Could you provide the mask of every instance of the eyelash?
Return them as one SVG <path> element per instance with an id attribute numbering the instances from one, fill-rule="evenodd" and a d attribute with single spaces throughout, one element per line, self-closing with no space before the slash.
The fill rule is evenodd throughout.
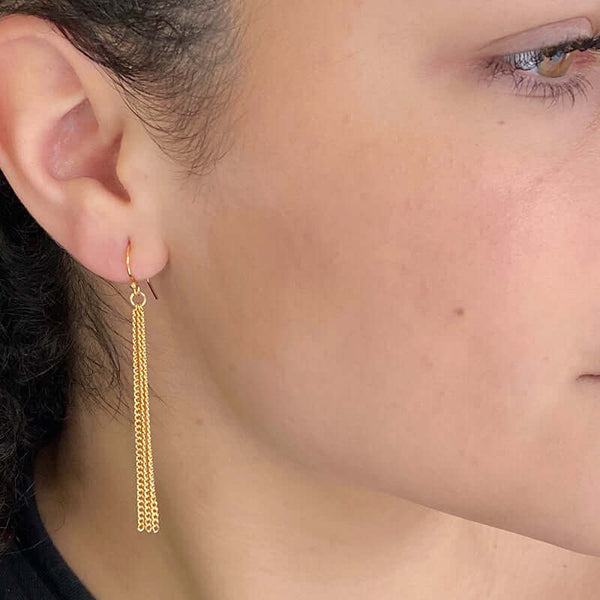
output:
<path id="1" fill-rule="evenodd" d="M 572 107 L 579 96 L 587 97 L 587 92 L 594 86 L 581 72 L 562 83 L 551 83 L 544 80 L 530 77 L 527 73 L 541 63 L 544 57 L 550 57 L 560 52 L 567 54 L 577 51 L 587 52 L 596 57 L 600 54 L 600 35 L 596 36 L 566 41 L 558 45 L 490 58 L 486 66 L 490 73 L 490 79 L 493 80 L 505 75 L 512 76 L 514 89 L 521 92 L 519 95 L 538 97 L 545 100 L 550 99 L 550 105 L 554 105 L 559 100 L 570 97 Z M 517 67 L 517 63 L 524 63 L 533 67 L 525 69 Z"/>

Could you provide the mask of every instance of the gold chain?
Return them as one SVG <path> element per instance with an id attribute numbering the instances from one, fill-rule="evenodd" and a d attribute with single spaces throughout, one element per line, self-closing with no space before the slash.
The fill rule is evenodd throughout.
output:
<path id="1" fill-rule="evenodd" d="M 136 474 L 138 531 L 142 532 L 155 533 L 159 532 L 159 520 L 158 505 L 156 495 L 152 451 L 149 404 L 146 346 L 145 321 L 143 308 L 146 302 L 146 296 L 140 289 L 137 283 L 131 283 L 133 292 L 129 298 L 133 307 L 132 317 L 133 367 L 134 383 L 134 414 L 136 458 Z M 143 300 L 140 304 L 134 301 L 134 296 L 142 296 Z"/>

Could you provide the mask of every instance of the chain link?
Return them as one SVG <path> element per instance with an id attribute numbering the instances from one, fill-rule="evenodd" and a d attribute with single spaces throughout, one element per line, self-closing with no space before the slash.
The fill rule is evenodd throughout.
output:
<path id="1" fill-rule="evenodd" d="M 133 365 L 134 385 L 134 418 L 136 457 L 137 527 L 139 532 L 157 533 L 159 529 L 159 517 L 155 486 L 150 421 L 146 345 L 145 321 L 143 308 L 146 302 L 146 296 L 136 287 L 131 295 L 130 300 L 133 307 L 132 318 Z M 138 303 L 133 300 L 137 296 L 143 296 L 143 302 Z"/>

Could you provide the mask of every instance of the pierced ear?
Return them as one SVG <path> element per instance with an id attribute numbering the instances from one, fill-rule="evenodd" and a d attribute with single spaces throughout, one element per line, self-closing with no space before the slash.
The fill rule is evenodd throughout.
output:
<path id="1" fill-rule="evenodd" d="M 132 239 L 131 257 L 137 280 L 151 277 L 165 265 L 167 258 L 166 248 L 160 240 L 144 205 L 133 201 L 134 191 L 123 183 L 122 164 L 127 162 L 121 151 L 127 120 L 132 118 L 124 101 L 101 68 L 76 49 L 48 22 L 36 17 L 18 15 L 0 19 L 0 169 L 30 213 L 49 234 L 89 270 L 106 279 L 123 282 L 128 281 L 125 261 L 127 242 Z"/>

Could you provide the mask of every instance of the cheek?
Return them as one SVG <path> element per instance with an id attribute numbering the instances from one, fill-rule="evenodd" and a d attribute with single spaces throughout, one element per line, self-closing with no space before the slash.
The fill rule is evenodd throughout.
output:
<path id="1" fill-rule="evenodd" d="M 530 153 L 534 140 L 502 133 L 497 125 L 476 125 L 466 104 L 449 116 L 425 92 L 408 89 L 407 79 L 383 87 L 350 75 L 338 61 L 335 71 L 306 68 L 319 63 L 311 56 L 306 62 L 262 78 L 269 93 L 249 107 L 241 144 L 220 165 L 219 194 L 206 233 L 206 291 L 202 303 L 214 370 L 232 408 L 261 441 L 277 452 L 318 470 L 472 519 L 543 537 L 527 507 L 536 507 L 541 493 L 551 497 L 545 523 L 569 512 L 572 501 L 558 489 L 581 489 L 582 496 L 598 497 L 600 480 L 591 478 L 585 490 L 576 479 L 574 464 L 590 464 L 599 444 L 586 426 L 592 404 L 579 403 L 579 412 L 569 412 L 583 327 L 572 315 L 583 314 L 581 296 L 567 291 L 583 287 L 591 272 L 591 228 L 580 207 L 570 212 L 569 189 L 579 167 L 548 152 Z M 552 438 L 567 441 L 549 464 L 547 458 Z M 580 515 L 591 515 L 592 503 L 582 499 Z M 378 88 L 366 101 L 360 92 Z M 577 266 L 588 251 L 586 267 Z"/>
<path id="2" fill-rule="evenodd" d="M 582 314 L 581 295 L 568 294 L 566 280 L 579 287 L 591 271 L 575 267 L 592 238 L 581 212 L 568 212 L 566 189 L 542 180 L 540 164 L 517 159 L 503 171 L 494 168 L 495 153 L 481 154 L 476 169 L 461 169 L 461 140 L 457 141 L 450 162 L 435 147 L 434 136 L 426 140 L 414 138 L 400 160 L 384 145 L 361 152 L 359 160 L 340 159 L 292 161 L 268 165 L 274 175 L 266 188 L 249 180 L 240 202 L 220 202 L 209 227 L 207 273 L 210 295 L 204 297 L 204 322 L 211 321 L 211 355 L 227 401 L 248 429 L 271 450 L 331 476 L 384 491 L 464 517 L 568 545 L 568 534 L 547 533 L 548 519 L 536 528 L 533 514 L 541 496 L 552 498 L 550 510 L 562 515 L 573 502 L 572 494 L 561 496 L 559 486 L 582 490 L 581 515 L 593 507 L 600 483 L 592 478 L 584 489 L 574 466 L 590 464 L 599 444 L 588 425 L 594 407 L 575 397 L 574 386 L 582 329 L 572 315 Z"/>
<path id="3" fill-rule="evenodd" d="M 535 327 L 520 302 L 529 284 L 526 254 L 515 232 L 519 191 L 514 188 L 494 196 L 486 169 L 473 173 L 461 170 L 457 146 L 452 162 L 435 152 L 434 138 L 413 138 L 405 149 L 392 143 L 360 148 L 352 159 L 345 153 L 316 160 L 308 155 L 269 166 L 272 173 L 268 188 L 247 184 L 243 203 L 223 203 L 211 223 L 209 245 L 214 295 L 220 302 L 211 308 L 210 317 L 220 335 L 220 353 L 235 365 L 234 378 L 229 380 L 231 402 L 262 437 L 299 459 L 409 496 L 416 480 L 456 476 L 457 460 L 482 461 L 478 454 L 482 440 L 500 440 L 515 423 L 510 419 L 525 409 L 510 403 L 517 387 L 531 385 L 531 375 L 544 359 L 524 327 Z"/>

